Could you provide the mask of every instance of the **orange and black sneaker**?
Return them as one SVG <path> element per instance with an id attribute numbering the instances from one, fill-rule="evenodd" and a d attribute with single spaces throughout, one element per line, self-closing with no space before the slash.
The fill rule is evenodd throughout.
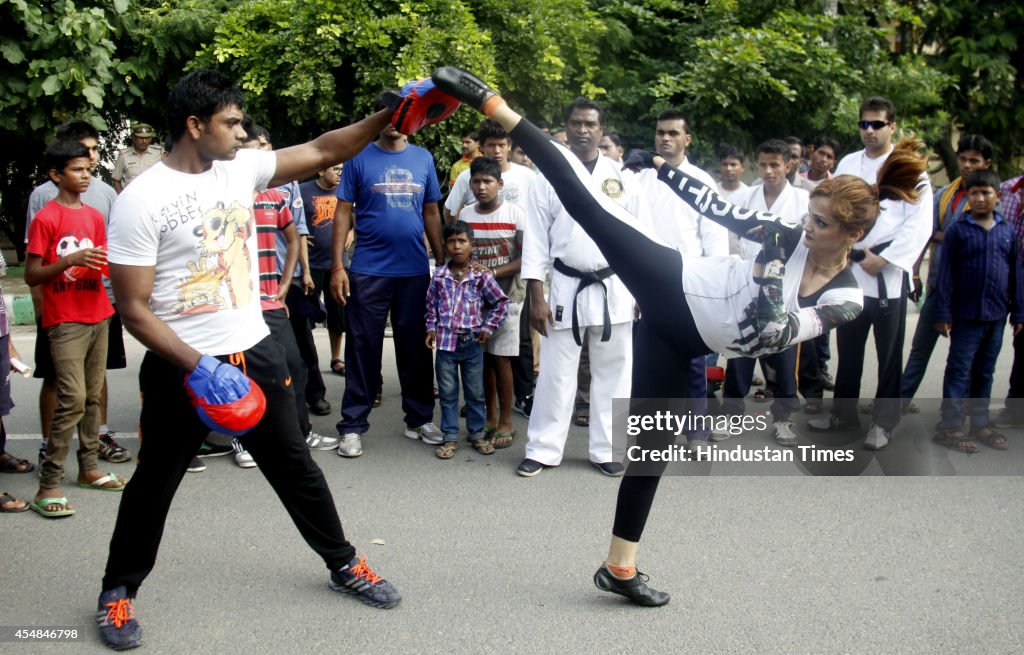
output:
<path id="1" fill-rule="evenodd" d="M 133 599 L 128 596 L 124 585 L 104 592 L 99 597 L 98 606 L 97 621 L 102 639 L 107 646 L 115 650 L 126 650 L 140 646 L 142 642 L 142 630 L 135 618 L 135 612 L 133 606 Z"/>
<path id="2" fill-rule="evenodd" d="M 393 585 L 376 574 L 367 564 L 364 557 L 356 557 L 347 566 L 332 572 L 329 584 L 331 589 L 340 592 L 355 595 L 364 603 L 382 609 L 389 609 L 398 605 L 401 599 L 399 594 Z"/>

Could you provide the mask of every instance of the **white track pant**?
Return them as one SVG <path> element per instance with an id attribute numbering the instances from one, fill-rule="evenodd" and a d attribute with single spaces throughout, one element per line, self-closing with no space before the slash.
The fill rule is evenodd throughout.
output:
<path id="1" fill-rule="evenodd" d="M 553 467 L 561 463 L 573 411 L 578 367 L 582 347 L 576 345 L 571 329 L 553 329 L 549 327 L 547 337 L 542 339 L 540 351 L 540 369 L 528 429 L 528 440 L 525 457 Z M 589 457 L 592 462 L 603 463 L 612 461 L 612 398 L 628 398 L 631 386 L 632 354 L 632 323 L 612 324 L 610 341 L 601 342 L 602 326 L 581 327 L 581 334 L 586 329 L 590 358 L 591 377 L 590 398 Z"/>

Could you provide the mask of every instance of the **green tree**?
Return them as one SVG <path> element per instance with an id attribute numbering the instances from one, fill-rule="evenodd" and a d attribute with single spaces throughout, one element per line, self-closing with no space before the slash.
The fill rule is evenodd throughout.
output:
<path id="1" fill-rule="evenodd" d="M 908 32 L 906 39 L 914 51 L 921 54 L 929 65 L 951 76 L 956 81 L 944 96 L 943 108 L 953 118 L 939 141 L 940 151 L 952 176 L 957 170 L 951 128 L 956 127 L 963 133 L 980 133 L 994 143 L 996 164 L 1006 177 L 1018 174 L 1024 152 L 1024 135 L 1020 128 L 1024 121 L 1024 83 L 1019 74 L 1024 67 L 1024 54 L 1018 37 L 1024 30 L 1024 4 L 988 0 L 953 0 L 951 1 L 918 3 L 923 20 L 918 29 Z"/>
<path id="2" fill-rule="evenodd" d="M 691 116 L 696 138 L 692 148 L 698 160 L 711 164 L 718 146 L 726 142 L 750 150 L 761 140 L 793 134 L 804 138 L 823 133 L 835 136 L 852 148 L 859 147 L 853 127 L 860 99 L 869 95 L 887 95 L 900 107 L 902 125 L 927 137 L 940 133 L 944 118 L 939 110 L 948 77 L 926 66 L 920 55 L 892 52 L 893 24 L 920 24 L 919 16 L 896 1 L 842 2 L 838 14 L 823 13 L 821 2 L 793 1 L 784 2 L 715 0 L 700 5 L 674 0 L 594 0 L 594 5 L 610 26 L 601 49 L 610 52 L 615 63 L 602 67 L 597 82 L 608 89 L 611 122 L 625 124 L 627 135 L 646 147 L 650 144 L 653 117 L 667 106 L 679 106 Z"/>
<path id="3" fill-rule="evenodd" d="M 118 61 L 114 44 L 121 15 L 129 8 L 127 0 L 104 2 L 97 0 L 57 0 L 41 3 L 24 0 L 0 0 L 0 50 L 4 63 L 0 73 L 0 136 L 5 144 L 2 162 L 4 174 L 0 178 L 0 226 L 21 254 L 24 240 L 24 219 L 29 191 L 44 178 L 38 169 L 41 154 L 56 125 L 73 117 L 83 118 L 101 130 L 107 127 L 105 105 Z"/>

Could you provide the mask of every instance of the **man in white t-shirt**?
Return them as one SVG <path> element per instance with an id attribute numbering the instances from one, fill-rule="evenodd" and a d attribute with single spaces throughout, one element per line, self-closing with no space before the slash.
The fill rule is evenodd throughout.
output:
<path id="1" fill-rule="evenodd" d="M 832 415 L 808 421 L 808 427 L 815 432 L 835 432 L 859 427 L 857 408 L 868 332 L 873 331 L 878 359 L 878 382 L 872 412 L 872 423 L 863 446 L 871 450 L 881 450 L 887 446 L 900 419 L 901 411 L 902 358 L 907 306 L 907 288 L 904 280 L 932 235 L 933 191 L 924 173 L 918 187 L 919 195 L 916 203 L 888 200 L 882 202 L 879 216 L 874 226 L 853 249 L 864 257 L 851 268 L 864 294 L 864 310 L 855 320 L 837 328 L 837 367 Z M 861 103 L 858 126 L 864 148 L 841 159 L 834 175 L 852 174 L 874 185 L 880 169 L 893 150 L 892 138 L 896 130 L 895 107 L 888 99 L 873 96 Z"/>
<path id="2" fill-rule="evenodd" d="M 525 211 L 530 187 L 537 177 L 536 173 L 528 167 L 513 163 L 509 160 L 512 144 L 511 139 L 499 125 L 488 119 L 481 123 L 478 133 L 483 154 L 494 159 L 501 167 L 503 186 L 500 196 L 504 202 L 508 202 L 518 206 Z M 444 205 L 445 224 L 458 218 L 462 208 L 477 202 L 470 186 L 470 173 L 467 168 L 456 179 Z"/>
<path id="3" fill-rule="evenodd" d="M 540 176 L 531 189 L 527 213 L 521 276 L 527 283 L 531 325 L 542 334 L 541 359 L 536 396 L 530 416 L 525 457 L 516 472 L 528 478 L 561 463 L 569 428 L 583 335 L 587 336 L 591 367 L 590 462 L 604 474 L 614 476 L 623 475 L 623 465 L 612 458 L 612 399 L 629 397 L 632 362 L 632 321 L 635 302 L 593 241 L 565 209 L 548 181 Z M 648 210 L 624 179 L 620 166 L 600 153 L 598 145 L 604 126 L 603 109 L 591 100 L 579 98 L 565 111 L 570 150 L 564 156 L 578 159 L 575 170 L 592 192 L 604 194 L 647 223 Z M 550 298 L 545 302 L 543 284 L 549 273 L 551 277 Z"/>
<path id="4" fill-rule="evenodd" d="M 252 212 L 255 191 L 310 176 L 328 166 L 353 157 L 388 124 L 392 113 L 385 109 L 353 125 L 326 133 L 311 142 L 273 152 L 240 149 L 246 133 L 241 128 L 243 96 L 230 78 L 202 68 L 183 77 L 169 95 L 167 117 L 174 148 L 168 158 L 140 175 L 118 198 L 111 213 L 109 228 L 110 274 L 126 328 L 148 349 L 140 369 L 142 443 L 138 468 L 124 492 L 111 542 L 97 618 L 104 643 L 118 649 L 138 646 L 142 634 L 131 605 L 139 587 L 154 566 L 169 507 L 187 466 L 210 430 L 195 411 L 183 384 L 202 367 L 215 382 L 233 364 L 259 386 L 266 398 L 266 412 L 256 427 L 239 437 L 283 503 L 305 540 L 329 567 L 331 589 L 353 594 L 376 607 L 394 607 L 400 598 L 393 586 L 373 573 L 345 537 L 333 498 L 321 471 L 313 461 L 298 426 L 293 387 L 282 348 L 270 336 L 260 310 L 257 237 Z"/>
<path id="5" fill-rule="evenodd" d="M 678 197 L 669 186 L 659 180 L 656 169 L 644 169 L 636 177 L 639 195 L 647 201 L 654 230 L 659 238 L 685 255 L 700 257 L 723 257 L 729 255 L 729 233 L 725 228 L 702 216 Z M 634 336 L 633 396 L 638 397 L 656 397 L 658 390 L 645 388 L 650 381 L 672 379 L 675 387 L 670 390 L 662 389 L 663 397 L 688 398 L 688 408 L 695 416 L 707 414 L 707 356 L 701 356 L 681 362 L 644 319 L 642 307 Z M 692 139 L 685 115 L 677 109 L 666 109 L 657 116 L 655 134 L 655 151 L 671 165 L 711 188 L 716 187 L 713 178 L 705 171 L 689 162 L 685 152 Z M 702 428 L 687 431 L 687 437 L 693 445 L 707 444 L 709 430 Z M 660 375 L 669 370 L 676 371 L 671 375 Z"/>

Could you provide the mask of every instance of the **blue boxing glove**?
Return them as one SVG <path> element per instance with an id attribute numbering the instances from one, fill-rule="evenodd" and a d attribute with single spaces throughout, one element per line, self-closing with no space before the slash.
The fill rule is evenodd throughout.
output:
<path id="1" fill-rule="evenodd" d="M 196 367 L 185 379 L 185 388 L 202 422 L 213 431 L 232 436 L 240 436 L 254 428 L 262 418 L 266 408 L 266 399 L 260 387 L 238 368 L 208 355 L 202 355 Z"/>
<path id="2" fill-rule="evenodd" d="M 385 92 L 380 98 L 381 103 L 393 110 L 392 125 L 402 134 L 411 135 L 426 125 L 436 124 L 452 115 L 461 104 L 458 100 L 438 89 L 430 78 L 409 82 L 398 92 Z"/>

